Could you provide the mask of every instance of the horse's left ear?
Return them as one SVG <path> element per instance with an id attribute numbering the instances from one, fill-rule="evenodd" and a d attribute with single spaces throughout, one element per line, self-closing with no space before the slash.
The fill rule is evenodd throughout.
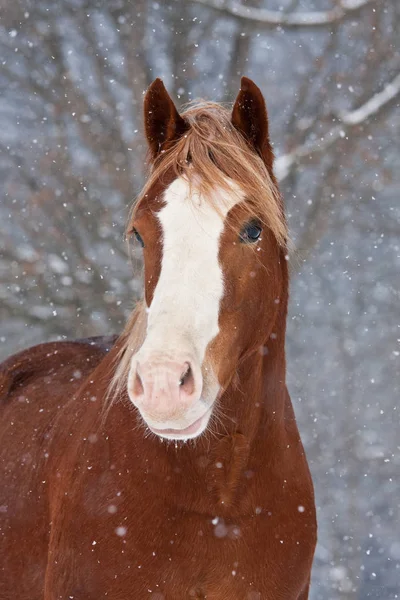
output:
<path id="1" fill-rule="evenodd" d="M 263 159 L 272 177 L 273 175 L 273 163 L 274 157 L 269 138 L 268 116 L 264 98 L 260 90 L 253 81 L 246 77 L 242 77 L 241 82 L 241 88 L 234 105 L 232 113 L 232 123 L 238 131 L 240 131 L 246 139 L 259 154 Z"/>
<path id="2" fill-rule="evenodd" d="M 158 156 L 160 152 L 167 149 L 175 141 L 184 134 L 188 127 L 186 122 L 179 114 L 162 81 L 158 77 L 150 86 L 147 91 L 144 100 L 144 118 L 145 132 L 150 150 L 151 156 L 153 160 Z"/>

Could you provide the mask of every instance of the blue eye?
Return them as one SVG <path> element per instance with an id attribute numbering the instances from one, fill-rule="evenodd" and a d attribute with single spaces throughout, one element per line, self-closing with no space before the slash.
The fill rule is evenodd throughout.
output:
<path id="1" fill-rule="evenodd" d="M 135 230 L 134 228 L 133 233 L 136 239 L 143 249 L 144 246 L 144 243 L 142 238 L 136 229 Z"/>
<path id="2" fill-rule="evenodd" d="M 240 234 L 240 241 L 243 243 L 253 243 L 258 241 L 260 237 L 262 232 L 262 228 L 258 221 L 252 221 L 244 226 Z"/>

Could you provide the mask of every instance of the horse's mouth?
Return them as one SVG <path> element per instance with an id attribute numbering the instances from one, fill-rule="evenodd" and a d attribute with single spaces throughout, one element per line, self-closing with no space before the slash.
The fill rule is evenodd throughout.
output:
<path id="1" fill-rule="evenodd" d="M 152 432 L 159 436 L 167 439 L 176 440 L 184 440 L 191 439 L 197 437 L 206 429 L 212 410 L 210 407 L 203 415 L 186 428 L 180 429 L 168 428 L 162 429 L 156 428 L 152 426 L 147 423 L 147 425 Z"/>

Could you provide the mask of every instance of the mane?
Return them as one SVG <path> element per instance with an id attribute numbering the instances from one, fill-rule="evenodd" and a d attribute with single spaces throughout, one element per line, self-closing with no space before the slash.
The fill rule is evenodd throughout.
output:
<path id="1" fill-rule="evenodd" d="M 188 131 L 167 150 L 160 153 L 157 159 L 153 162 L 148 179 L 133 207 L 128 226 L 128 232 L 137 209 L 156 183 L 162 181 L 167 173 L 174 173 L 176 177 L 184 177 L 190 184 L 195 183 L 197 191 L 212 203 L 214 196 L 212 192 L 217 186 L 230 193 L 239 193 L 239 200 L 245 194 L 246 200 L 243 205 L 251 215 L 256 215 L 273 233 L 279 245 L 285 246 L 287 241 L 287 229 L 282 202 L 278 188 L 261 157 L 251 148 L 244 138 L 231 123 L 231 112 L 223 106 L 214 102 L 196 101 L 188 105 L 181 115 L 189 125 Z M 213 205 L 217 212 L 220 207 Z"/>
<path id="2" fill-rule="evenodd" d="M 251 216 L 256 216 L 270 229 L 279 245 L 286 249 L 287 239 L 287 228 L 283 210 L 283 205 L 278 188 L 261 157 L 251 148 L 244 138 L 231 123 L 231 111 L 219 104 L 211 102 L 197 101 L 189 105 L 181 115 L 189 125 L 188 131 L 167 150 L 161 153 L 151 166 L 149 177 L 132 209 L 127 228 L 127 235 L 131 232 L 135 213 L 142 200 L 149 196 L 153 187 L 165 178 L 167 173 L 174 173 L 176 177 L 185 177 L 190 184 L 195 182 L 196 188 L 209 202 L 213 202 L 213 190 L 217 186 L 229 192 L 239 194 L 239 201 L 246 195 L 246 200 L 243 204 Z M 147 324 L 147 315 L 143 300 L 136 307 L 126 325 L 118 341 L 118 350 L 115 356 L 115 371 L 108 390 L 108 398 L 112 401 L 126 390 L 126 384 L 132 355 L 140 348 L 145 337 Z M 218 211 L 220 207 L 215 204 L 214 208 Z"/>

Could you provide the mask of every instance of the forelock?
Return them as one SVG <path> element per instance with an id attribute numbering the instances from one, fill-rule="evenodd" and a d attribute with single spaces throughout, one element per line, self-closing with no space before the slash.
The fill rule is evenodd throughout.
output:
<path id="1" fill-rule="evenodd" d="M 287 242 L 287 229 L 283 211 L 282 201 L 276 184 L 272 179 L 262 159 L 249 145 L 243 137 L 232 125 L 230 111 L 222 105 L 210 102 L 197 102 L 189 105 L 182 115 L 190 126 L 187 132 L 168 150 L 160 155 L 152 165 L 150 175 L 139 197 L 136 207 L 140 205 L 145 198 L 151 198 L 155 189 L 159 190 L 163 184 L 168 185 L 174 177 L 183 177 L 198 190 L 211 204 L 216 202 L 212 191 L 217 187 L 231 194 L 238 194 L 237 201 L 246 198 L 245 205 L 250 215 L 256 215 L 272 232 L 280 245 L 285 246 Z M 220 209 L 216 203 L 215 210 Z"/>

